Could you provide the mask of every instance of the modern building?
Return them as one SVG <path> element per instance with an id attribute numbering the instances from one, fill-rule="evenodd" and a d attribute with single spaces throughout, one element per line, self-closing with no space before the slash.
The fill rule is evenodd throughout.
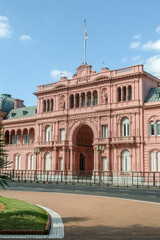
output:
<path id="1" fill-rule="evenodd" d="M 33 93 L 37 96 L 37 106 L 25 107 L 22 100 L 14 99 L 8 94 L 2 94 L 0 98 L 0 121 L 4 128 L 8 158 L 12 163 L 8 169 L 33 170 L 70 170 L 93 171 L 101 170 L 108 171 L 120 171 L 124 172 L 135 171 L 160 171 L 160 79 L 157 78 L 143 70 L 143 65 L 138 65 L 116 70 L 110 70 L 105 67 L 97 74 L 90 65 L 83 64 L 78 67 L 76 72 L 70 80 L 63 76 L 58 82 L 50 84 L 38 86 L 37 92 Z M 37 157 L 37 162 L 34 152 L 35 147 L 39 149 L 40 153 Z M 97 147 L 101 150 L 100 159 L 98 155 Z"/>

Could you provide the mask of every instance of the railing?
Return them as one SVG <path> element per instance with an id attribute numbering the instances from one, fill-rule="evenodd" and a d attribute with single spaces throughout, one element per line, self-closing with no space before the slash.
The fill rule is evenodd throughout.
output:
<path id="1" fill-rule="evenodd" d="M 3 169 L 5 170 L 0 170 L 0 175 L 5 174 L 10 177 L 11 181 L 20 182 L 29 182 L 58 183 L 63 183 L 68 184 L 66 183 L 74 184 L 100 185 L 113 186 L 127 186 L 125 187 L 131 186 L 140 187 L 144 186 L 149 188 L 150 187 L 156 187 L 160 188 L 160 172 L 133 172 L 111 171 L 57 171 L 49 170 L 51 171 L 41 170 L 9 170 Z"/>
<path id="2" fill-rule="evenodd" d="M 129 136 L 125 137 L 115 137 L 111 138 L 111 144 L 114 144 L 127 143 L 133 144 L 135 141 L 135 137 L 133 136 Z"/>

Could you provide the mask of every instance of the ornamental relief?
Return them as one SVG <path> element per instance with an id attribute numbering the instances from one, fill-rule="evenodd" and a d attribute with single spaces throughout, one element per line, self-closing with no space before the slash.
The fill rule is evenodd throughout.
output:
<path id="1" fill-rule="evenodd" d="M 88 121 L 89 122 L 95 125 L 96 130 L 97 128 L 98 118 L 85 118 L 87 119 L 77 120 L 68 121 L 68 128 L 71 129 L 75 124 L 79 122 L 79 123 L 83 124 L 88 125 Z"/>

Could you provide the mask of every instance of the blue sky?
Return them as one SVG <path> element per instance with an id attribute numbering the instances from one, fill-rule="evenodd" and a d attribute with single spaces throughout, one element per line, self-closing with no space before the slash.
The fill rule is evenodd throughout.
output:
<path id="1" fill-rule="evenodd" d="M 103 63 L 112 70 L 139 64 L 144 64 L 145 70 L 156 76 L 160 76 L 160 0 L 55 0 L 0 0 L 0 93 L 9 93 L 15 98 L 24 99 L 25 106 L 36 105 L 36 98 L 32 93 L 36 91 L 37 86 L 57 81 L 60 77 L 60 71 L 69 77 L 76 72 L 76 68 L 84 62 L 84 20 L 86 17 L 88 38 L 87 41 L 87 63 L 93 66 L 93 70 L 99 71 L 104 66 Z"/>

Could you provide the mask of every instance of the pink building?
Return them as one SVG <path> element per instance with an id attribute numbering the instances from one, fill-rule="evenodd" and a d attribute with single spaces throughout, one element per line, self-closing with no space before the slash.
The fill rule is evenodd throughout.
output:
<path id="1" fill-rule="evenodd" d="M 37 106 L 25 107 L 22 100 L 12 98 L 7 93 L 0 96 L 0 120 L 4 128 L 8 158 L 12 163 L 9 168 L 11 169 L 30 170 L 67 170 L 95 171 L 100 169 L 104 171 L 120 171 L 124 172 L 135 171 L 160 171 L 160 94 L 159 79 L 148 73 L 143 70 L 143 64 L 116 70 L 111 70 L 104 68 L 98 73 L 92 70 L 90 65 L 82 64 L 70 80 L 63 76 L 57 83 L 38 86 L 37 92 L 33 93 L 37 96 Z M 104 150 L 100 156 L 100 163 L 99 160 L 97 146 L 104 146 Z M 40 153 L 37 157 L 37 165 L 34 150 L 35 148 L 40 148 Z"/>

